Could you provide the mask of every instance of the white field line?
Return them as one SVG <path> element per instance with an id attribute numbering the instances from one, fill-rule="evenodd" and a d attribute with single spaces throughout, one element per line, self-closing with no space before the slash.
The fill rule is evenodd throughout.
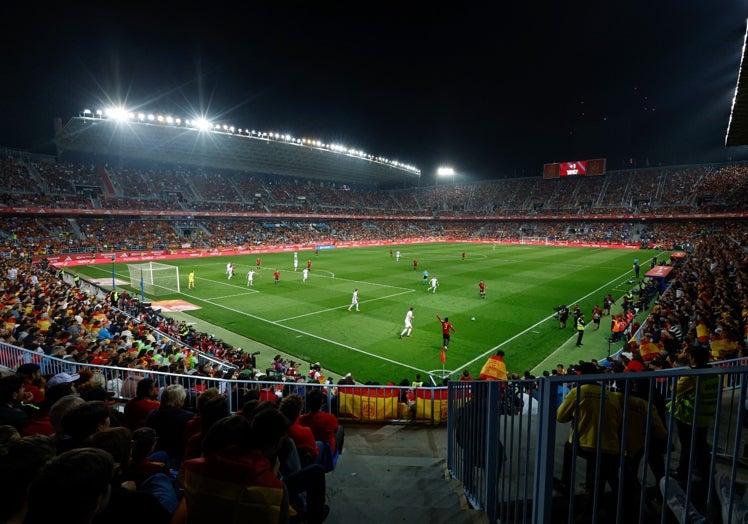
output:
<path id="1" fill-rule="evenodd" d="M 212 304 L 217 307 L 222 308 L 253 319 L 271 324 L 296 333 L 303 336 L 307 336 L 318 340 L 374 358 L 381 360 L 419 372 L 427 373 L 427 371 L 421 369 L 402 362 L 397 361 L 375 354 L 367 352 L 355 347 L 311 333 L 284 325 L 277 321 L 273 321 L 242 311 L 219 304 L 213 303 L 212 300 L 198 299 Z"/>
<path id="2" fill-rule="evenodd" d="M 304 314 L 277 320 L 276 322 L 280 323 L 295 319 L 302 318 L 319 314 L 340 309 L 346 308 L 350 305 L 345 303 L 345 305 L 332 308 L 329 308 Z M 403 292 L 367 300 L 363 301 L 359 301 L 360 304 L 364 304 L 394 297 L 410 293 L 415 292 L 415 290 L 408 290 Z"/>
<path id="3" fill-rule="evenodd" d="M 232 298 L 245 296 L 247 295 L 259 293 L 260 292 L 252 289 L 247 289 L 245 292 L 231 295 L 220 296 L 216 297 L 212 297 L 211 300 L 218 300 Z"/>
<path id="4" fill-rule="evenodd" d="M 506 340 L 481 354 L 465 364 L 466 367 L 477 362 L 483 362 L 489 355 L 493 354 L 499 349 L 525 334 L 534 330 L 535 328 L 556 316 L 552 314 L 545 318 L 530 326 Z M 569 302 L 574 303 L 580 302 L 596 293 L 598 293 L 603 289 L 608 288 L 613 284 L 630 273 L 629 270 L 619 276 L 584 296 Z M 534 369 L 540 369 L 543 364 L 551 360 L 555 360 L 556 356 L 563 348 L 558 348 L 537 365 Z"/>

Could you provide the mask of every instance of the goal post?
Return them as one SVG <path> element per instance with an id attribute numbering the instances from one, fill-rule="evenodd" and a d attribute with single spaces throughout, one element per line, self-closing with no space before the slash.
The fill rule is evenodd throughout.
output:
<path id="1" fill-rule="evenodd" d="M 525 245 L 548 245 L 549 241 L 548 237 L 534 236 L 524 236 L 520 238 L 520 244 Z"/>
<path id="2" fill-rule="evenodd" d="M 142 294 L 146 293 L 154 296 L 181 292 L 179 273 L 179 267 L 153 262 L 138 264 L 127 264 L 130 278 L 130 284 L 133 288 L 140 289 Z"/>

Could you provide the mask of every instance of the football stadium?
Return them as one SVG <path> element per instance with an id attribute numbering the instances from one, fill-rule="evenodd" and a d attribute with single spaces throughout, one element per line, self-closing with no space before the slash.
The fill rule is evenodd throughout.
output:
<path id="1" fill-rule="evenodd" d="M 60 155 L 54 158 L 5 150 L 5 367 L 42 366 L 48 379 L 94 371 L 107 398 L 129 398 L 122 381 L 149 370 L 163 386 L 182 374 L 187 390 L 197 393 L 213 383 L 218 390 L 235 381 L 285 396 L 300 384 L 325 385 L 340 421 L 405 422 L 457 425 L 464 395 L 495 394 L 481 389 L 508 380 L 516 386 L 502 391 L 494 409 L 503 417 L 533 417 L 526 433 L 505 424 L 467 427 L 450 434 L 461 451 L 460 432 L 499 434 L 519 463 L 532 464 L 531 451 L 512 439 L 527 438 L 545 424 L 536 415 L 538 405 L 553 405 L 552 397 L 529 395 L 542 376 L 555 388 L 593 363 L 598 372 L 650 370 L 653 381 L 672 380 L 666 372 L 696 340 L 708 340 L 712 360 L 741 368 L 746 329 L 745 264 L 747 164 L 739 163 L 606 171 L 604 158 L 547 165 L 538 177 L 422 186 L 418 168 L 323 143 L 112 110 L 83 111 L 60 127 L 55 140 Z M 472 507 L 483 515 L 514 514 L 487 494 L 503 484 L 465 471 L 472 458 L 457 454 L 450 465 Z M 231 410 L 239 410 L 244 400 L 239 393 L 229 396 Z M 558 515 L 556 498 L 536 510 Z M 740 383 L 743 372 L 731 371 L 722 381 Z"/>
<path id="2" fill-rule="evenodd" d="M 8 58 L 9 126 L 22 105 L 13 71 L 40 106 L 77 96 L 75 59 L 103 102 L 54 119 L 53 152 L 1 144 L 0 305 L 0 522 L 187 523 L 359 524 L 419 521 L 441 524 L 570 523 L 735 523 L 748 521 L 748 164 L 748 79 L 743 73 L 745 35 L 724 141 L 716 155 L 688 150 L 728 104 L 724 97 L 683 118 L 695 99 L 732 79 L 715 41 L 735 41 L 724 20 L 716 38 L 688 5 L 676 17 L 657 4 L 619 14 L 579 12 L 480 17 L 473 11 L 373 13 L 365 27 L 320 5 L 229 13 L 210 8 L 198 15 L 206 31 L 167 22 L 175 14 L 149 5 L 150 20 L 102 23 L 109 6 L 54 42 L 25 25 L 68 27 L 64 17 L 23 16 L 9 5 L 23 44 Z M 281 128 L 298 116 L 301 130 L 350 124 L 330 136 L 387 136 L 394 154 L 312 136 L 241 127 L 226 120 L 241 108 L 254 118 L 277 111 Z M 507 160 L 484 178 L 439 160 L 438 169 L 408 161 L 412 157 Z M 699 23 L 698 43 L 681 42 L 673 59 L 671 38 L 688 32 L 686 20 Z M 333 102 L 305 113 L 302 105 L 334 90 Z M 537 170 L 507 168 L 529 150 Z M 186 77 L 178 64 L 189 44 L 196 44 Z M 697 65 L 695 45 L 711 53 L 708 72 Z M 180 79 L 149 78 L 149 61 Z M 409 89 L 417 95 L 398 106 L 395 91 Z M 107 62 L 117 72 L 97 77 L 98 62 Z M 434 126 L 428 139 L 398 142 Z M 231 107 L 209 115 L 230 92 Z M 231 40 L 231 48 L 209 46 L 210 40 Z M 685 62 L 688 81 L 675 74 Z"/>

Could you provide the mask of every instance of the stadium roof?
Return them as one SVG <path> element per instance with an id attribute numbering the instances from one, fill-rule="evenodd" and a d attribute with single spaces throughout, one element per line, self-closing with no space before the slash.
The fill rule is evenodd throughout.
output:
<path id="1" fill-rule="evenodd" d="M 726 147 L 748 145 L 748 73 L 744 69 L 746 63 L 746 42 L 748 38 L 748 24 L 745 38 L 744 39 L 741 62 L 738 74 L 738 80 L 732 106 L 725 143 Z"/>
<path id="2" fill-rule="evenodd" d="M 162 163 L 208 169 L 221 169 L 380 187 L 411 186 L 419 180 L 420 171 L 416 168 L 351 150 L 309 141 L 297 140 L 284 136 L 238 130 L 186 125 L 169 125 L 156 120 L 123 120 L 85 113 L 72 118 L 56 133 L 55 142 L 59 155 L 63 157 L 68 152 L 96 155 L 104 158 Z"/>

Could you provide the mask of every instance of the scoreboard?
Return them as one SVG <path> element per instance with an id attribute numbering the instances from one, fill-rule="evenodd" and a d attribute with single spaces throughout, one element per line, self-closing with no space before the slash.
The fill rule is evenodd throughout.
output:
<path id="1" fill-rule="evenodd" d="M 544 165 L 543 174 L 543 178 L 549 179 L 554 178 L 580 176 L 597 176 L 605 174 L 606 163 L 605 159 L 591 159 L 589 160 L 583 160 L 546 164 Z"/>

